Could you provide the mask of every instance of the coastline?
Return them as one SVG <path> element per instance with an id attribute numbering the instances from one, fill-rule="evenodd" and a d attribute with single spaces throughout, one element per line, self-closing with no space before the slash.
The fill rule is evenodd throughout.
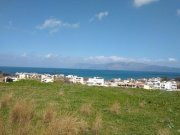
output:
<path id="1" fill-rule="evenodd" d="M 29 67 L 16 67 L 0 66 L 0 71 L 10 74 L 14 74 L 17 72 L 24 72 L 35 73 L 46 74 L 44 73 L 51 74 L 55 74 L 74 75 L 81 76 L 85 78 L 87 78 L 97 76 L 102 77 L 106 80 L 110 80 L 114 78 L 120 78 L 125 79 L 132 78 L 136 79 L 145 78 L 160 77 L 164 77 L 173 78 L 180 77 L 180 73 L 176 72 L 161 72 L 143 71 L 134 71 L 116 70 L 108 70 L 90 69 L 79 69 L 61 68 L 55 68 Z"/>

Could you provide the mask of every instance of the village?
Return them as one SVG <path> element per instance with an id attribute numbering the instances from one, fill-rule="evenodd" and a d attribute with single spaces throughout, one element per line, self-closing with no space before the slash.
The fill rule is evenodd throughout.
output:
<path id="1" fill-rule="evenodd" d="M 72 83 L 85 85 L 92 86 L 96 86 L 113 87 L 132 88 L 154 89 L 164 90 L 169 91 L 178 91 L 180 82 L 174 79 L 168 80 L 163 80 L 163 79 L 159 77 L 155 78 L 150 78 L 134 79 L 132 78 L 123 80 L 119 78 L 114 79 L 110 80 L 105 80 L 104 78 L 100 77 L 86 78 L 73 75 L 69 75 L 65 76 L 64 74 L 57 74 L 53 75 L 49 74 L 28 73 L 18 73 L 18 72 L 13 75 L 4 75 L 6 76 L 0 75 L 0 82 L 6 82 L 4 83 L 12 82 L 16 82 L 16 81 L 28 79 L 37 80 L 41 81 L 43 83 L 51 83 L 58 80 L 62 81 L 66 83 Z"/>

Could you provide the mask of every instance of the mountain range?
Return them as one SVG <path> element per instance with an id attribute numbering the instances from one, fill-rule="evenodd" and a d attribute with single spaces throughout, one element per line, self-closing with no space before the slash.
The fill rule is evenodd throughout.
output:
<path id="1" fill-rule="evenodd" d="M 114 63 L 98 64 L 90 64 L 84 63 L 76 64 L 75 66 L 76 68 L 85 69 L 94 69 L 111 70 L 119 70 L 136 71 L 145 71 L 162 72 L 176 72 L 180 73 L 180 68 L 164 66 L 152 65 L 150 65 L 142 63 L 130 62 L 114 62 Z"/>

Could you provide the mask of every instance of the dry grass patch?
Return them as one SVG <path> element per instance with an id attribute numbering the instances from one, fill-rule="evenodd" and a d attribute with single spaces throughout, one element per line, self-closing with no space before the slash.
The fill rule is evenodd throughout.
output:
<path id="1" fill-rule="evenodd" d="M 64 96 L 64 91 L 60 91 L 58 95 L 60 96 Z"/>
<path id="2" fill-rule="evenodd" d="M 158 130 L 158 135 L 171 135 L 170 129 L 168 128 L 163 128 Z"/>
<path id="3" fill-rule="evenodd" d="M 84 132 L 87 127 L 87 123 L 84 121 L 72 115 L 66 114 L 67 115 L 62 115 L 58 118 L 52 121 L 49 125 L 47 133 L 49 135 L 78 135 Z"/>
<path id="4" fill-rule="evenodd" d="M 102 127 L 102 117 L 99 115 L 97 115 L 93 124 L 92 127 L 93 134 L 97 135 L 100 131 Z"/>
<path id="5" fill-rule="evenodd" d="M 10 103 L 12 101 L 13 95 L 14 94 L 9 94 L 5 96 L 1 99 L 0 107 L 7 107 Z"/>
<path id="6" fill-rule="evenodd" d="M 18 100 L 12 109 L 10 116 L 10 119 L 12 123 L 17 123 L 15 122 L 24 123 L 28 123 L 33 117 L 34 110 L 34 106 L 32 102 L 22 101 L 24 100 L 19 100 L 19 102 Z"/>
<path id="7" fill-rule="evenodd" d="M 120 112 L 120 106 L 118 102 L 115 102 L 110 108 L 110 112 L 114 114 L 119 114 Z"/>
<path id="8" fill-rule="evenodd" d="M 139 107 L 142 108 L 144 108 L 146 104 L 146 103 L 147 102 L 143 101 L 139 103 Z"/>
<path id="9" fill-rule="evenodd" d="M 0 135 L 6 135 L 5 126 L 5 124 L 3 119 L 0 115 Z"/>
<path id="10" fill-rule="evenodd" d="M 12 134 L 15 135 L 33 135 L 33 125 L 32 127 L 31 122 L 29 122 L 23 125 L 23 124 L 18 125 L 17 127 L 12 130 Z"/>
<path id="11" fill-rule="evenodd" d="M 90 115 L 92 108 L 92 104 L 86 103 L 88 104 L 83 104 L 80 109 L 80 113 L 84 115 Z"/>
<path id="12" fill-rule="evenodd" d="M 48 123 L 52 121 L 54 119 L 55 115 L 55 107 L 54 109 L 53 105 L 49 105 L 45 110 L 44 112 L 43 119 L 44 123 Z"/>

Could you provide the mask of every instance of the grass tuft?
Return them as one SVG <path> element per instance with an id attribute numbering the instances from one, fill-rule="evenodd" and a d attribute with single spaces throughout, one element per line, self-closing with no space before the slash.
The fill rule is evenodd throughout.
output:
<path id="1" fill-rule="evenodd" d="M 60 91 L 58 95 L 60 96 L 64 96 L 64 91 Z"/>
<path id="2" fill-rule="evenodd" d="M 142 108 L 144 108 L 146 104 L 146 103 L 147 102 L 143 101 L 139 103 L 139 107 Z"/>
<path id="3" fill-rule="evenodd" d="M 72 115 L 65 114 L 67 115 L 63 115 L 51 122 L 49 125 L 47 133 L 49 135 L 78 135 L 82 133 L 87 127 L 87 123 L 84 121 Z"/>
<path id="4" fill-rule="evenodd" d="M 4 96 L 1 101 L 0 106 L 2 108 L 4 108 L 8 106 L 12 100 L 13 96 L 12 94 L 7 94 L 9 95 Z"/>
<path id="5" fill-rule="evenodd" d="M 158 135 L 171 135 L 170 130 L 169 128 L 163 128 L 158 130 Z"/>
<path id="6" fill-rule="evenodd" d="M 22 123 L 28 123 L 33 117 L 34 109 L 34 105 L 30 102 L 25 101 L 21 100 L 20 100 L 18 101 L 17 101 L 13 108 L 11 112 L 11 116 L 10 118 L 12 123 L 17 123 L 15 122 Z"/>
<path id="7" fill-rule="evenodd" d="M 0 116 L 0 135 L 6 135 L 6 133 L 5 128 L 6 130 L 5 126 L 4 121 L 1 115 Z"/>
<path id="8" fill-rule="evenodd" d="M 93 124 L 92 127 L 93 134 L 97 135 L 97 133 L 98 135 L 102 127 L 102 117 L 99 115 L 97 115 Z"/>
<path id="9" fill-rule="evenodd" d="M 114 114 L 119 114 L 120 112 L 120 106 L 118 102 L 115 102 L 110 108 L 110 112 Z"/>
<path id="10" fill-rule="evenodd" d="M 45 109 L 44 113 L 43 118 L 44 123 L 49 123 L 54 119 L 55 115 L 55 110 L 53 106 L 51 105 L 50 105 Z"/>
<path id="11" fill-rule="evenodd" d="M 80 113 L 84 115 L 90 115 L 92 108 L 92 104 L 86 103 L 87 104 L 83 104 L 80 109 Z"/>
<path id="12" fill-rule="evenodd" d="M 15 135 L 33 135 L 33 126 L 32 128 L 31 122 L 29 122 L 27 123 L 23 125 L 24 124 L 19 124 L 18 127 L 17 127 L 14 129 L 13 129 L 12 133 L 13 132 L 12 134 Z"/>

